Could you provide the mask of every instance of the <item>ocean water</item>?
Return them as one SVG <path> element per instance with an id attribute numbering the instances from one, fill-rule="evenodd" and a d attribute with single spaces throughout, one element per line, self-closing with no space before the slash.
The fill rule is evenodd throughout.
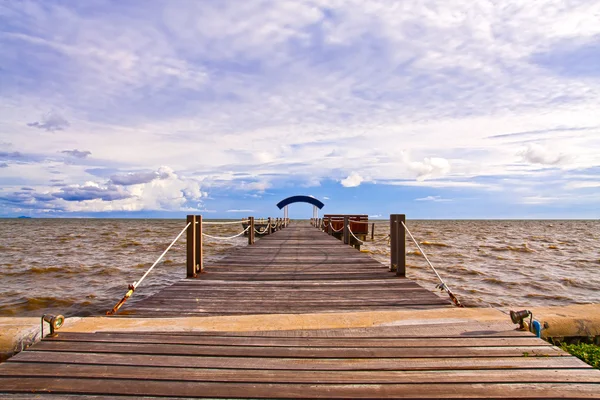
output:
<path id="1" fill-rule="evenodd" d="M 508 308 L 579 303 L 600 303 L 600 221 L 561 221 L 409 220 L 407 225 L 439 273 L 460 300 L 467 306 Z M 40 316 L 45 312 L 57 312 L 69 316 L 99 315 L 111 308 L 125 293 L 129 284 L 139 279 L 185 226 L 185 220 L 95 219 L 0 219 L 0 316 Z M 138 288 L 128 303 L 134 303 L 185 277 L 185 235 L 173 247 Z M 407 236 L 407 276 L 434 292 L 438 280 L 418 250 Z M 385 264 L 389 265 L 389 221 L 376 221 L 374 241 L 366 241 L 361 250 Z M 246 246 L 247 240 L 244 236 L 227 241 L 204 238 L 205 261 L 209 263 L 223 257 L 232 246 Z M 231 236 L 241 231 L 241 225 L 205 226 L 204 232 L 216 236 Z"/>

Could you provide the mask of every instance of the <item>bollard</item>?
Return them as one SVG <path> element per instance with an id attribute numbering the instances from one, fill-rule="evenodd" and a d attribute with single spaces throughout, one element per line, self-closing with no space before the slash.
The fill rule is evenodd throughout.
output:
<path id="1" fill-rule="evenodd" d="M 251 245 L 255 243 L 255 227 L 254 218 L 255 217 L 251 216 L 247 218 L 249 219 L 249 221 L 248 244 Z"/>
<path id="2" fill-rule="evenodd" d="M 197 233 L 196 226 L 196 216 L 192 215 L 188 215 L 186 219 L 187 224 L 190 224 L 187 229 L 186 234 L 186 246 L 187 250 L 186 263 L 186 278 L 192 278 L 196 277 L 196 270 L 195 266 L 196 254 L 196 237 Z"/>
<path id="3" fill-rule="evenodd" d="M 349 230 L 349 218 L 348 216 L 344 216 L 343 223 L 344 223 L 343 232 L 343 243 L 345 244 L 349 244 L 350 241 L 349 236 L 350 235 Z"/>
<path id="4" fill-rule="evenodd" d="M 405 214 L 392 214 L 390 217 L 390 244 L 391 248 L 390 263 L 390 271 L 395 271 L 397 276 L 405 276 L 406 264 L 405 235 L 405 230 L 402 224 L 405 220 Z"/>

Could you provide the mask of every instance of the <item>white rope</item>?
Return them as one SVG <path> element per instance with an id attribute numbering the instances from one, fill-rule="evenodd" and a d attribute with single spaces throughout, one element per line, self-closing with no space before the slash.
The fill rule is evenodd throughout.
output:
<path id="1" fill-rule="evenodd" d="M 334 229 L 332 225 L 332 231 L 337 232 L 335 233 L 343 231 L 343 227 L 338 230 Z"/>
<path id="2" fill-rule="evenodd" d="M 387 240 L 389 244 L 390 239 L 390 235 L 388 234 L 387 236 L 381 239 L 375 240 L 371 240 L 370 243 L 376 243 L 381 242 Z"/>
<path id="3" fill-rule="evenodd" d="M 265 227 L 265 229 L 261 231 L 257 230 L 256 228 L 254 229 L 255 233 L 261 234 L 265 234 L 263 233 L 267 232 L 268 228 L 269 227 Z"/>
<path id="4" fill-rule="evenodd" d="M 364 221 L 350 220 L 350 222 L 358 224 L 368 224 L 371 222 L 367 221 Z"/>
<path id="5" fill-rule="evenodd" d="M 411 238 L 419 250 L 426 260 L 427 262 L 438 278 L 443 285 L 446 286 L 443 280 L 437 272 L 430 261 L 429 260 L 427 256 L 406 226 L 403 221 L 400 221 Z"/>
<path id="6" fill-rule="evenodd" d="M 191 222 L 186 225 L 186 226 L 173 241 L 161 255 L 155 262 L 142 277 L 139 281 L 133 283 L 133 287 L 136 288 L 139 286 L 144 279 L 157 264 L 177 241 L 187 229 L 191 224 Z"/>
<path id="7" fill-rule="evenodd" d="M 352 236 L 359 242 L 361 243 L 359 244 L 364 244 L 364 241 L 361 240 L 356 237 L 350 228 L 350 224 L 348 224 L 348 229 Z"/>
<path id="8" fill-rule="evenodd" d="M 238 234 L 228 237 L 217 237 L 203 233 L 202 234 L 202 235 L 213 239 L 220 240 L 229 240 L 238 237 L 242 235 L 249 230 L 250 226 L 248 226 L 248 227 Z"/>
<path id="9" fill-rule="evenodd" d="M 242 221 L 224 222 L 202 222 L 203 225 L 227 225 L 243 223 L 249 222 L 249 220 L 240 220 Z"/>

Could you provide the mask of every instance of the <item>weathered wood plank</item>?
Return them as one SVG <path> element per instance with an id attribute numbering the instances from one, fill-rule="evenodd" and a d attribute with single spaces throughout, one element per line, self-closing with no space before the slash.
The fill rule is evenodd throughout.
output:
<path id="1" fill-rule="evenodd" d="M 435 382 L 440 383 L 497 383 L 501 382 L 516 383 L 543 382 L 566 383 L 600 383 L 600 374 L 591 369 L 566 369 L 520 370 L 516 369 L 440 371 L 321 371 L 251 370 L 233 369 L 175 368 L 155 366 L 151 367 L 141 366 L 85 365 L 63 364 L 53 364 L 51 368 L 41 364 L 15 363 L 10 364 L 10 369 L 3 369 L 3 376 L 38 377 L 59 377 L 63 376 L 100 379 L 137 379 L 144 380 L 150 378 L 156 380 L 215 382 L 302 383 L 333 383 L 340 384 L 351 383 L 374 384 Z"/>
<path id="2" fill-rule="evenodd" d="M 592 368 L 574 357 L 494 357 L 470 358 L 359 358 L 353 359 L 301 358 L 236 357 L 205 356 L 201 357 L 195 356 L 144 354 L 97 353 L 81 352 L 61 352 L 57 351 L 47 352 L 29 350 L 18 354 L 9 360 L 6 364 L 14 362 L 57 363 L 111 365 L 155 366 L 173 367 L 266 370 L 309 370 L 352 371 L 356 370 L 385 371 L 453 370 L 500 369 L 549 369 L 578 368 L 589 369 Z"/>
<path id="3" fill-rule="evenodd" d="M 551 398 L 561 397 L 574 398 L 574 392 L 578 398 L 597 398 L 600 391 L 600 385 L 594 384 L 529 383 L 525 391 L 521 383 L 460 384 L 456 383 L 389 384 L 385 385 L 373 384 L 297 384 L 196 382 L 180 381 L 175 385 L 170 381 L 144 380 L 132 380 L 122 379 L 118 380 L 104 379 L 68 378 L 53 379 L 49 378 L 19 377 L 1 379 L 4 390 L 19 392 L 32 392 L 31 387 L 37 387 L 36 392 L 142 396 L 146 395 L 157 396 L 175 396 L 197 398 L 224 397 L 249 398 L 395 398 L 401 397 L 420 398 L 448 398 L 449 393 L 454 397 L 469 397 L 518 398 L 544 397 Z"/>
<path id="4" fill-rule="evenodd" d="M 151 333 L 142 334 L 132 333 L 105 333 L 101 332 L 91 335 L 87 333 L 65 332 L 53 338 L 46 338 L 45 341 L 70 342 L 74 341 L 93 342 L 124 343 L 186 344 L 199 345 L 243 346 L 300 347 L 357 347 L 358 342 L 362 348 L 379 347 L 428 347 L 432 348 L 441 347 L 492 347 L 515 346 L 550 346 L 550 344 L 541 341 L 537 338 L 529 336 L 505 338 L 473 337 L 438 338 L 386 338 L 304 337 L 273 337 L 251 336 L 222 336 L 186 335 L 170 332 L 166 335 Z"/>
<path id="5" fill-rule="evenodd" d="M 348 359 L 363 358 L 437 358 L 441 357 L 454 358 L 483 357 L 561 357 L 567 354 L 553 346 L 519 346 L 485 347 L 389 347 L 356 348 L 344 347 L 312 347 L 236 346 L 175 344 L 121 343 L 43 341 L 35 347 L 35 351 L 40 352 L 60 351 L 65 352 L 82 352 L 105 353 L 208 356 L 305 358 L 344 358 Z"/>

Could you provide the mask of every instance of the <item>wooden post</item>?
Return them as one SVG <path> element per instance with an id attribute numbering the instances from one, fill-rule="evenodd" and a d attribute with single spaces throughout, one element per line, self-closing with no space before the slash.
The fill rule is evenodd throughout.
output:
<path id="1" fill-rule="evenodd" d="M 197 231 L 195 226 L 196 222 L 196 217 L 193 215 L 188 215 L 186 221 L 189 225 L 186 231 L 186 243 L 187 247 L 186 268 L 186 278 L 192 278 L 196 277 L 196 269 L 195 265 L 196 257 L 196 235 Z"/>
<path id="2" fill-rule="evenodd" d="M 396 276 L 405 276 L 406 267 L 405 230 L 402 224 L 405 220 L 405 214 L 392 214 L 390 217 L 390 234 L 391 256 L 390 271 L 396 271 Z"/>
<path id="3" fill-rule="evenodd" d="M 269 235 L 272 233 L 271 218 L 272 217 L 268 217 L 267 223 L 268 223 L 267 235 L 268 233 Z"/>
<path id="4" fill-rule="evenodd" d="M 350 241 L 349 234 L 350 236 L 349 229 L 349 225 L 348 227 L 349 222 L 349 218 L 348 216 L 344 216 L 343 223 L 344 223 L 343 232 L 343 242 L 344 244 L 348 244 L 351 242 Z"/>
<path id="5" fill-rule="evenodd" d="M 372 223 L 371 235 L 371 239 L 373 242 L 374 238 L 374 233 L 375 223 Z"/>
<path id="6" fill-rule="evenodd" d="M 251 216 L 249 218 L 248 216 L 249 222 L 248 242 L 249 246 L 250 245 L 254 244 L 255 240 L 255 233 L 254 218 L 255 217 Z"/>
<path id="7" fill-rule="evenodd" d="M 331 217 L 328 217 L 328 233 L 330 236 L 333 235 L 332 221 Z"/>
<path id="8" fill-rule="evenodd" d="M 203 244 L 202 237 L 202 216 L 197 214 L 195 225 L 195 239 L 196 243 L 195 258 L 196 273 L 202 273 L 204 269 L 203 264 L 203 247 L 202 242 Z"/>

